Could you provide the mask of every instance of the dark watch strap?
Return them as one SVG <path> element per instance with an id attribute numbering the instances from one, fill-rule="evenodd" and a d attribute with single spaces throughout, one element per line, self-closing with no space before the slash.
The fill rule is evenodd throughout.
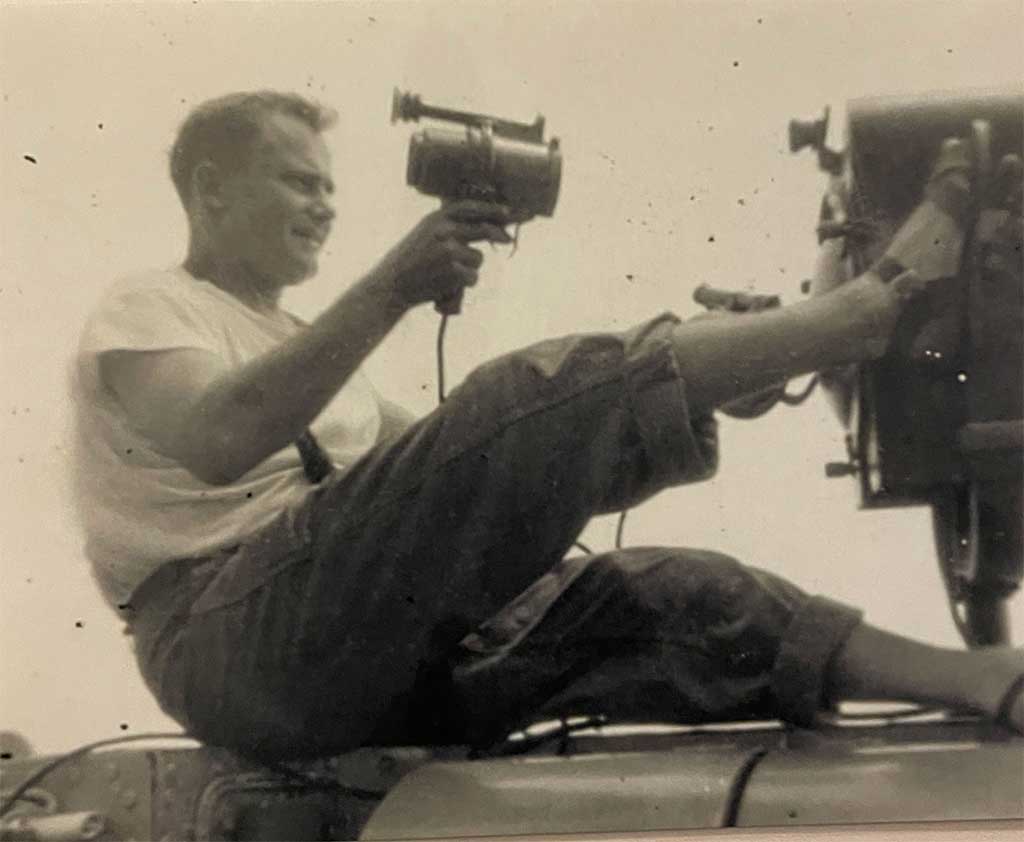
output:
<path id="1" fill-rule="evenodd" d="M 907 268 L 896 260 L 890 257 L 883 257 L 873 266 L 871 271 L 878 276 L 885 283 L 889 283 L 897 277 L 907 271 Z"/>
<path id="2" fill-rule="evenodd" d="M 318 484 L 333 471 L 333 466 L 328 456 L 310 430 L 306 429 L 295 441 L 295 445 L 298 450 L 306 477 L 313 484 Z"/>

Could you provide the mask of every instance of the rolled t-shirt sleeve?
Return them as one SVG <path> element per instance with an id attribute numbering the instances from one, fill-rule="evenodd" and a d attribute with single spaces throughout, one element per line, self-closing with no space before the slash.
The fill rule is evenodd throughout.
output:
<path id="1" fill-rule="evenodd" d="M 191 348 L 219 352 L 219 344 L 198 304 L 156 287 L 142 287 L 130 289 L 113 290 L 100 304 L 87 321 L 80 339 L 79 352 L 82 357 L 89 358 L 110 351 L 154 351 Z"/>

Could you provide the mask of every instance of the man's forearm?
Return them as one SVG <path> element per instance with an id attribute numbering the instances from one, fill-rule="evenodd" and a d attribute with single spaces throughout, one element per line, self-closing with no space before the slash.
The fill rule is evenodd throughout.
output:
<path id="1" fill-rule="evenodd" d="M 308 328 L 269 353 L 215 381 L 194 406 L 189 419 L 187 448 L 195 465 L 202 465 L 201 479 L 223 485 L 238 478 L 273 453 L 291 443 L 310 424 L 396 324 L 408 308 L 393 292 L 391 281 L 379 268 L 352 286 Z"/>
<path id="2" fill-rule="evenodd" d="M 514 220 L 506 207 L 465 199 L 426 215 L 382 260 L 374 270 L 346 292 L 302 334 L 290 339 L 272 352 L 214 381 L 184 413 L 183 430 L 171 436 L 183 464 L 205 482 L 228 484 L 295 439 L 320 412 L 412 305 L 443 299 L 475 283 L 484 254 L 468 244 L 482 241 L 511 242 L 503 226 Z"/>

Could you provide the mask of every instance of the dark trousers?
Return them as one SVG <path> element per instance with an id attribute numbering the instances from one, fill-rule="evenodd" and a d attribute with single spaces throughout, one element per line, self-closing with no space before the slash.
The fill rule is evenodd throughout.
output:
<path id="1" fill-rule="evenodd" d="M 676 320 L 665 316 L 623 334 L 577 336 L 544 342 L 482 366 L 436 410 L 391 444 L 380 445 L 351 468 L 311 491 L 307 501 L 235 547 L 207 559 L 168 563 L 136 591 L 132 627 L 142 674 L 165 710 L 203 741 L 266 757 L 299 757 L 335 753 L 366 744 L 482 741 L 515 724 L 549 713 L 600 712 L 622 718 L 694 721 L 756 715 L 807 719 L 820 703 L 826 665 L 859 617 L 851 609 L 807 597 L 787 583 L 713 553 L 670 549 L 641 549 L 562 560 L 589 517 L 637 504 L 663 489 L 713 474 L 717 452 L 712 418 L 691 419 L 668 334 Z"/>

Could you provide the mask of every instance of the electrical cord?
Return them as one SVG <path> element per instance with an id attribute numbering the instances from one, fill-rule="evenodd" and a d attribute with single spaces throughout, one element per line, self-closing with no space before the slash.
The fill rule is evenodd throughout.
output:
<path id="1" fill-rule="evenodd" d="M 524 736 L 520 739 L 511 739 L 511 735 L 507 735 L 496 743 L 488 747 L 475 750 L 471 753 L 473 759 L 508 757 L 527 754 L 555 741 L 561 742 L 577 732 L 601 727 L 608 724 L 608 718 L 602 715 L 595 715 L 576 722 L 571 722 L 563 716 L 559 721 L 559 725 L 555 729 L 540 734 Z"/>
<path id="2" fill-rule="evenodd" d="M 781 394 L 780 399 L 782 403 L 788 406 L 798 406 L 807 400 L 818 384 L 819 380 L 818 374 L 814 374 L 810 379 L 804 389 L 797 393 L 790 393 L 784 389 Z"/>
<path id="3" fill-rule="evenodd" d="M 86 744 L 53 759 L 46 763 L 13 790 L 0 807 L 0 817 L 6 815 L 18 801 L 22 800 L 28 791 L 34 787 L 53 771 L 67 763 L 99 748 L 131 742 L 174 739 L 184 739 L 195 742 L 195 737 L 184 733 L 155 732 L 104 739 Z"/>
<path id="4" fill-rule="evenodd" d="M 618 519 L 615 538 L 615 549 L 617 550 L 622 548 L 622 544 L 625 524 L 629 509 L 623 509 L 620 514 Z"/>
<path id="5" fill-rule="evenodd" d="M 322 775 L 312 774 L 297 770 L 283 762 L 268 762 L 264 764 L 267 769 L 279 775 L 287 781 L 299 786 L 315 788 L 320 790 L 338 792 L 365 800 L 380 801 L 387 793 L 386 789 L 379 790 L 353 786 L 342 782 L 334 778 Z"/>
<path id="6" fill-rule="evenodd" d="M 438 380 L 438 403 L 443 404 L 446 398 L 445 379 L 444 343 L 448 320 L 448 314 L 442 314 L 440 319 L 436 343 L 437 376 Z"/>
<path id="7" fill-rule="evenodd" d="M 438 387 L 438 401 L 439 405 L 444 403 L 446 399 L 446 377 L 445 368 L 444 345 L 448 322 L 449 314 L 443 313 L 440 318 L 436 341 L 436 364 Z M 625 522 L 628 513 L 628 509 L 621 511 L 617 525 L 615 540 L 615 549 L 621 549 Z M 594 555 L 593 551 L 585 544 L 576 540 L 573 545 L 588 555 Z"/>
<path id="8" fill-rule="evenodd" d="M 772 399 L 772 405 L 780 401 L 787 406 L 798 406 L 806 401 L 815 389 L 819 381 L 818 375 L 816 373 L 799 393 L 789 393 L 786 389 L 786 384 L 781 385 Z M 620 513 L 617 525 L 614 545 L 617 550 L 622 548 L 623 543 L 624 528 L 629 509 L 625 509 Z"/>

